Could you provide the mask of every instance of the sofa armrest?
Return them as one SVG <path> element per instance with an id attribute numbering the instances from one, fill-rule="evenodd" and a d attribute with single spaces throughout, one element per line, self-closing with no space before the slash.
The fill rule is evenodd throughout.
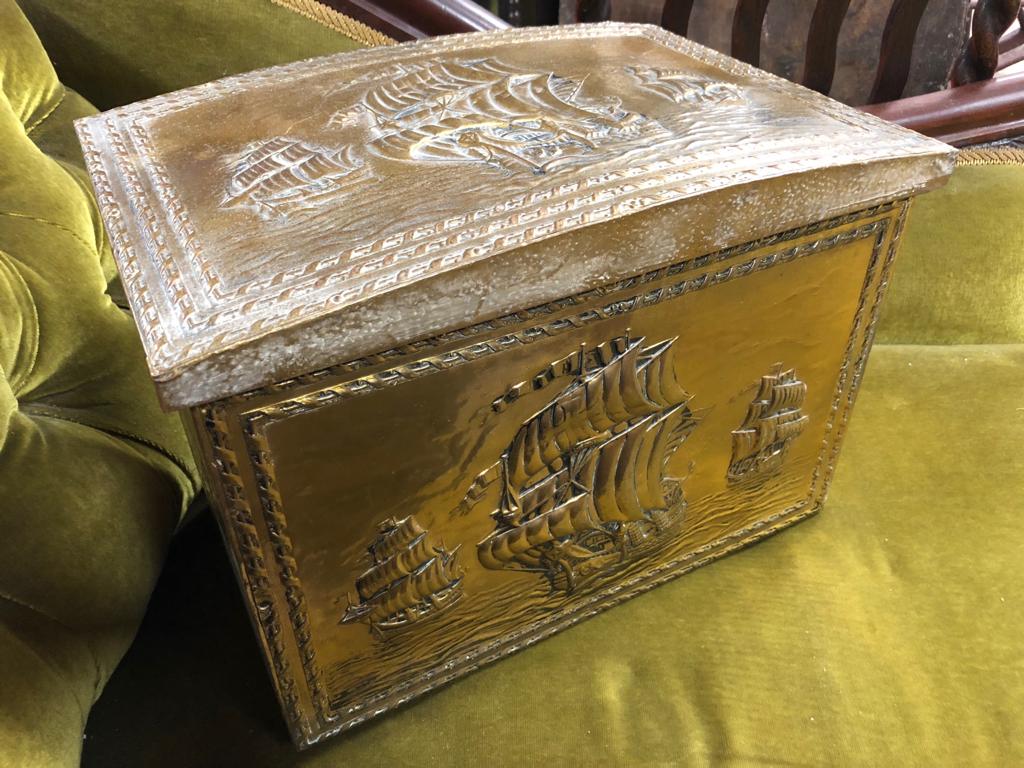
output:
<path id="1" fill-rule="evenodd" d="M 242 72 L 291 61 L 392 42 L 390 37 L 315 0 L 190 0 L 120 0 L 114 4 L 105 0 L 18 0 L 52 60 L 62 82 L 76 90 L 101 110 Z"/>

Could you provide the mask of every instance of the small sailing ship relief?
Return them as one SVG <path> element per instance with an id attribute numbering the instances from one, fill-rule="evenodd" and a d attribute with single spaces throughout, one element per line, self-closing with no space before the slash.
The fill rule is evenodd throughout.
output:
<path id="1" fill-rule="evenodd" d="M 294 210 L 315 207 L 319 201 L 336 197 L 354 185 L 349 176 L 362 165 L 352 148 L 329 149 L 289 137 L 276 137 L 250 145 L 236 160 L 222 202 L 224 206 L 240 205 L 254 209 L 264 220 L 280 216 L 285 217 Z"/>
<path id="2" fill-rule="evenodd" d="M 463 595 L 462 580 L 463 573 L 457 562 L 458 547 L 450 551 L 435 541 L 412 515 L 401 520 L 389 518 L 380 523 L 378 533 L 367 549 L 370 567 L 356 579 L 357 600 L 349 599 L 349 605 L 339 623 L 346 624 L 359 621 L 367 622 L 372 633 L 382 639 L 411 627 L 450 608 Z"/>
<path id="3" fill-rule="evenodd" d="M 640 81 L 640 88 L 657 94 L 680 105 L 712 104 L 728 100 L 738 100 L 741 96 L 741 91 L 736 85 L 718 80 L 713 80 L 696 75 L 692 72 L 679 70 L 668 70 L 643 66 L 626 66 L 625 71 Z"/>
<path id="4" fill-rule="evenodd" d="M 733 442 L 732 457 L 727 475 L 730 484 L 743 483 L 767 478 L 780 470 L 790 443 L 805 430 L 809 418 L 801 410 L 807 391 L 806 383 L 798 379 L 793 369 L 782 371 L 763 376 L 757 393 L 740 428 L 732 432 Z"/>
<path id="5" fill-rule="evenodd" d="M 680 525 L 686 505 L 680 480 L 666 476 L 668 461 L 698 423 L 688 404 L 692 397 L 676 381 L 672 350 L 675 338 L 645 347 L 644 337 L 631 338 L 627 335 L 557 362 L 535 380 L 534 389 L 568 377 L 572 380 L 540 411 L 522 425 L 497 464 L 480 474 L 463 502 L 469 508 L 479 502 L 485 485 L 500 481 L 498 508 L 491 513 L 496 529 L 478 544 L 478 559 L 487 568 L 538 572 L 546 577 L 554 591 L 568 592 L 665 542 L 669 533 Z"/>

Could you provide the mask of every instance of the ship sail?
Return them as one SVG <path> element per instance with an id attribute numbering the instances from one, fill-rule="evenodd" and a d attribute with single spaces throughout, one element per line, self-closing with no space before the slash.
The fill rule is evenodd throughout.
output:
<path id="1" fill-rule="evenodd" d="M 477 546 L 480 563 L 492 569 L 511 568 L 546 572 L 555 583 L 561 573 L 570 589 L 586 563 L 622 561 L 626 539 L 639 541 L 636 525 L 649 533 L 655 513 L 681 512 L 683 506 L 677 482 L 666 477 L 667 462 L 697 421 L 687 404 L 691 397 L 677 382 L 670 352 L 675 339 L 645 347 L 643 338 L 622 337 L 579 357 L 572 380 L 555 398 L 520 427 L 499 463 L 504 485 L 497 508 L 492 514 L 498 528 Z M 474 498 L 479 498 L 480 490 L 473 487 Z"/>
<path id="2" fill-rule="evenodd" d="M 390 518 L 381 523 L 377 536 L 366 548 L 371 566 L 356 579 L 357 600 L 349 599 L 349 605 L 341 619 L 341 623 L 368 621 L 372 632 L 381 637 L 389 632 L 407 627 L 438 613 L 456 602 L 462 594 L 462 572 L 457 563 L 457 549 L 449 552 L 444 546 L 433 542 L 429 533 L 411 516 L 399 521 Z"/>
<path id="3" fill-rule="evenodd" d="M 288 137 L 278 137 L 251 146 L 237 161 L 223 199 L 224 205 L 245 205 L 255 208 L 261 216 L 284 215 L 293 209 L 314 206 L 317 200 L 335 194 L 354 183 L 349 177 L 361 164 L 351 147 L 329 149 Z"/>
<path id="4" fill-rule="evenodd" d="M 790 442 L 802 433 L 806 427 L 809 418 L 801 410 L 807 391 L 806 383 L 798 379 L 794 371 L 792 369 L 763 376 L 756 395 L 740 428 L 733 431 L 733 452 L 727 476 L 731 483 L 767 477 L 780 469 Z"/>
<path id="5" fill-rule="evenodd" d="M 491 58 L 403 65 L 348 84 L 365 88 L 359 100 L 332 114 L 325 128 L 367 121 L 368 136 L 340 146 L 321 146 L 305 136 L 283 135 L 247 145 L 230 161 L 229 176 L 220 205 L 248 207 L 265 219 L 280 218 L 334 204 L 381 174 L 379 160 L 483 164 L 509 176 L 515 173 L 546 174 L 580 162 L 597 162 L 671 139 L 674 134 L 657 120 L 625 109 L 617 98 L 589 98 L 585 92 L 586 76 L 578 80 L 507 65 Z"/>
<path id="6" fill-rule="evenodd" d="M 399 122 L 407 121 L 423 112 L 429 112 L 440 107 L 444 99 L 454 93 L 487 85 L 496 79 L 516 74 L 515 71 L 490 58 L 467 62 L 434 62 L 418 66 L 388 81 L 371 90 L 366 97 L 366 105 L 383 120 Z"/>
<path id="7" fill-rule="evenodd" d="M 546 173 L 600 151 L 622 152 L 645 137 L 652 140 L 667 134 L 662 126 L 644 116 L 624 110 L 616 99 L 588 99 L 582 92 L 584 83 L 550 73 L 536 73 L 505 65 L 489 58 L 475 61 L 424 64 L 370 90 L 363 101 L 366 111 L 372 116 L 378 135 L 368 144 L 368 150 L 386 159 L 485 163 L 509 172 L 525 169 L 535 173 Z"/>
<path id="8" fill-rule="evenodd" d="M 733 84 L 712 80 L 695 75 L 692 71 L 680 70 L 669 70 L 640 66 L 628 66 L 625 70 L 639 80 L 642 88 L 681 105 L 692 105 L 704 103 L 713 103 L 740 98 L 740 89 Z"/>
<path id="9" fill-rule="evenodd" d="M 646 470 L 645 489 L 643 499 L 646 506 L 651 509 L 666 509 L 670 504 L 665 494 L 666 488 L 662 479 L 666 464 L 680 444 L 684 428 L 688 427 L 692 428 L 693 424 L 687 424 L 687 419 L 692 417 L 684 402 L 674 406 L 655 418 L 647 433 L 654 435 L 650 441 L 650 454 L 637 463 Z"/>
<path id="10" fill-rule="evenodd" d="M 400 551 L 405 549 L 415 540 L 426 532 L 414 517 L 409 516 L 386 531 L 370 545 L 370 554 L 375 562 L 379 563 L 391 557 Z"/>
<path id="11" fill-rule="evenodd" d="M 356 581 L 356 589 L 361 599 L 367 600 L 385 587 L 412 573 L 434 555 L 429 548 L 426 533 L 419 535 L 410 545 L 408 549 L 397 552 L 385 560 L 379 565 L 375 565 L 362 574 Z"/>

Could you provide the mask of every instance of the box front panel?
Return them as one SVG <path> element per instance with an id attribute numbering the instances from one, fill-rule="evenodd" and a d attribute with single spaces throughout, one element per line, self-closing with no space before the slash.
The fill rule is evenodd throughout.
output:
<path id="1" fill-rule="evenodd" d="M 676 265 L 560 302 L 250 393 L 197 412 L 197 439 L 207 458 L 224 530 L 297 740 L 307 742 L 346 727 L 814 511 L 826 490 L 843 425 L 859 379 L 903 208 L 893 205 Z"/>

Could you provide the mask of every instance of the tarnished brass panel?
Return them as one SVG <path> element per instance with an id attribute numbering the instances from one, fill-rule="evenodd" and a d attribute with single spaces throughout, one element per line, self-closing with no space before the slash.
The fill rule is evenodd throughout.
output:
<path id="1" fill-rule="evenodd" d="M 79 121 L 77 128 L 160 396 L 169 407 L 193 406 L 353 357 L 548 301 L 670 263 L 918 192 L 939 184 L 951 169 L 951 148 L 852 109 L 654 27 L 616 24 L 467 35 L 352 53 L 250 73 L 134 104 Z M 627 239 L 629 248 L 579 247 L 581 243 Z"/>
<path id="2" fill-rule="evenodd" d="M 824 498 L 871 339 L 906 205 L 900 201 L 630 276 L 559 300 L 250 391 L 192 410 L 194 437 L 233 560 L 295 739 L 305 745 L 367 719 L 637 593 L 814 513 Z"/>

